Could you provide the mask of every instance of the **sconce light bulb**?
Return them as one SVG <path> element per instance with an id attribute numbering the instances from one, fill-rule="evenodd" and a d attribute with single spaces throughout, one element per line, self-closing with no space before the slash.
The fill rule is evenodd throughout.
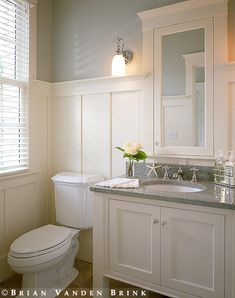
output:
<path id="1" fill-rule="evenodd" d="M 113 57 L 112 64 L 112 75 L 115 76 L 120 76 L 125 75 L 125 68 L 126 68 L 125 64 L 125 60 L 122 54 L 117 54 Z"/>

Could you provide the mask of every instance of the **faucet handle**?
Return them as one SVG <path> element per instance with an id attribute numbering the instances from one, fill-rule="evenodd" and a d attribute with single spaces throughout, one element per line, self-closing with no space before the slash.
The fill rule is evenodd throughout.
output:
<path id="1" fill-rule="evenodd" d="M 166 170 L 168 170 L 172 168 L 167 165 L 161 167 Z"/>
<path id="2" fill-rule="evenodd" d="M 178 171 L 176 172 L 179 174 L 183 174 L 183 170 L 182 167 L 179 167 Z"/>
<path id="3" fill-rule="evenodd" d="M 172 168 L 167 165 L 166 165 L 162 167 L 165 171 L 163 179 L 166 180 L 170 179 L 169 178 L 169 175 L 168 170 Z"/>
<path id="4" fill-rule="evenodd" d="M 192 177 L 191 182 L 197 182 L 197 175 L 198 169 L 195 167 L 194 167 L 189 170 L 193 172 L 193 173 Z"/>
<path id="5" fill-rule="evenodd" d="M 173 176 L 176 178 L 178 179 L 176 180 L 183 180 L 183 177 L 184 173 L 182 167 L 179 167 L 177 171 Z"/>

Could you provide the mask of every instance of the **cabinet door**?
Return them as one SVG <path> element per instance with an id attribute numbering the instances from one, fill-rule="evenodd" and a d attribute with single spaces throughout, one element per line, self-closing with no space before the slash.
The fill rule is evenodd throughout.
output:
<path id="1" fill-rule="evenodd" d="M 161 257 L 162 261 L 161 266 L 161 281 L 162 285 L 169 287 L 188 293 L 207 298 L 213 297 L 214 298 L 224 298 L 224 217 L 220 215 L 209 214 L 168 208 L 162 208 L 161 213 Z"/>
<path id="2" fill-rule="evenodd" d="M 133 203 L 114 200 L 110 200 L 109 213 L 109 269 L 138 279 L 144 280 L 158 284 L 160 283 L 160 207 Z"/>

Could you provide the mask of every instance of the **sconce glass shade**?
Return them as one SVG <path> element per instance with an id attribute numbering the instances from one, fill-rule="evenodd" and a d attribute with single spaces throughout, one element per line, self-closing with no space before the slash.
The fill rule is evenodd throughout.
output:
<path id="1" fill-rule="evenodd" d="M 115 54 L 114 58 L 113 56 L 112 65 L 112 75 L 115 76 L 120 76 L 125 75 L 125 71 L 126 69 L 125 64 L 125 60 L 122 54 Z"/>

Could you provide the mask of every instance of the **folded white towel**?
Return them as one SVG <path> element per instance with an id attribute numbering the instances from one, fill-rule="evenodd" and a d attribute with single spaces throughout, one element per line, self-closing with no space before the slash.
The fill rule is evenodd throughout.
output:
<path id="1" fill-rule="evenodd" d="M 107 180 L 103 181 L 96 184 L 94 185 L 98 186 L 114 188 L 138 188 L 139 186 L 139 179 L 120 178 L 113 178 L 115 179 Z"/>

